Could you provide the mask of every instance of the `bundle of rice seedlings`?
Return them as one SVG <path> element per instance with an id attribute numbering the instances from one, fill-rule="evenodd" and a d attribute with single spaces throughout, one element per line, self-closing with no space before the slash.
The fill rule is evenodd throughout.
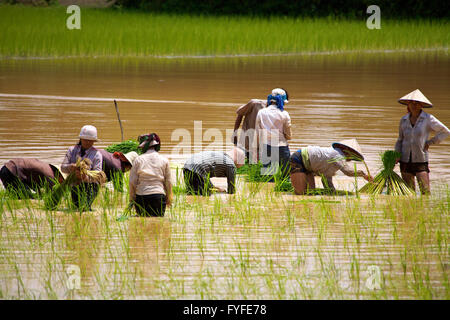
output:
<path id="1" fill-rule="evenodd" d="M 62 183 L 54 187 L 50 194 L 44 199 L 44 205 L 46 209 L 51 210 L 55 210 L 59 204 L 64 194 L 69 187 L 78 180 L 74 171 L 68 175 L 68 176 Z M 87 158 L 84 159 L 78 158 L 76 164 L 80 171 L 81 175 L 89 178 L 90 182 L 93 182 L 101 184 L 105 183 L 107 179 L 105 173 L 102 171 L 87 170 L 91 167 L 91 160 Z"/>
<path id="2" fill-rule="evenodd" d="M 117 152 L 126 153 L 133 151 L 138 152 L 136 153 L 141 154 L 141 149 L 138 149 L 139 143 L 135 140 L 130 140 L 126 141 L 115 144 L 108 146 L 105 150 L 111 153 Z"/>
<path id="3" fill-rule="evenodd" d="M 400 153 L 392 150 L 388 150 L 381 154 L 381 158 L 383 167 L 380 173 L 374 178 L 373 182 L 369 182 L 358 191 L 362 193 L 375 194 L 380 194 L 384 191 L 389 195 L 411 195 L 415 193 L 398 174 L 394 172 L 394 168 L 397 160 L 401 155 Z"/>

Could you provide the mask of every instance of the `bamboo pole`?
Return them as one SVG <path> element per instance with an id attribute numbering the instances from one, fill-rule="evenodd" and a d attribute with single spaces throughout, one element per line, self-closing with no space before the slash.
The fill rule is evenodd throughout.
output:
<path id="1" fill-rule="evenodd" d="M 121 131 L 121 139 L 122 143 L 124 141 L 124 137 L 122 123 L 121 121 L 119 112 L 118 107 L 116 100 L 114 100 L 115 107 L 119 123 Z"/>

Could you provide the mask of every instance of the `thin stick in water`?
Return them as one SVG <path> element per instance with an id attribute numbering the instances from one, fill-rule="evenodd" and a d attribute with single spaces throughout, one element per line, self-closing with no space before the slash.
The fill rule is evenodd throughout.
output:
<path id="1" fill-rule="evenodd" d="M 115 107 L 119 123 L 121 131 L 121 140 L 123 143 L 124 139 L 123 129 L 122 125 L 119 112 L 118 110 L 118 106 L 116 100 L 114 100 Z"/>

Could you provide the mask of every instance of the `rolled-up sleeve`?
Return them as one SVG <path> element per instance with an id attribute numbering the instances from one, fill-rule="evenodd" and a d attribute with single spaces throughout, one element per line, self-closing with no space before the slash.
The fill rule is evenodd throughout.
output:
<path id="1" fill-rule="evenodd" d="M 438 144 L 444 140 L 444 139 L 450 135 L 450 130 L 441 122 L 435 117 L 432 115 L 430 115 L 430 129 L 435 132 L 436 132 L 436 135 L 431 139 L 427 141 L 429 145 L 434 144 Z"/>

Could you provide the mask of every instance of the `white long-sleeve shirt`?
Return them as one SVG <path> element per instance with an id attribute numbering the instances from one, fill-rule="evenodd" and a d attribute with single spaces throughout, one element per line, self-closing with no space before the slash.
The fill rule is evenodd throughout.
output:
<path id="1" fill-rule="evenodd" d="M 129 184 L 129 188 L 130 200 L 135 200 L 136 194 L 140 195 L 161 194 L 168 196 L 170 195 L 172 191 L 170 165 L 168 159 L 153 149 L 149 149 L 145 154 L 141 155 L 134 160 L 130 171 Z"/>
<path id="2" fill-rule="evenodd" d="M 410 161 L 414 163 L 419 162 L 428 162 L 428 151 L 423 150 L 427 142 L 430 145 L 439 143 L 450 135 L 450 130 L 432 115 L 427 113 L 422 110 L 414 126 L 411 125 L 410 118 L 410 113 L 401 118 L 399 126 L 399 136 L 395 146 L 395 150 L 401 153 L 401 161 L 406 163 Z M 429 139 L 430 132 L 436 132 L 436 134 L 433 138 Z M 411 154 L 412 159 L 409 158 Z"/>
<path id="3" fill-rule="evenodd" d="M 287 146 L 288 144 L 287 140 L 291 140 L 291 119 L 287 111 L 283 111 L 274 105 L 269 106 L 269 107 L 261 109 L 258 113 L 256 120 L 256 128 L 259 138 L 262 143 L 267 144 L 273 146 Z"/>

